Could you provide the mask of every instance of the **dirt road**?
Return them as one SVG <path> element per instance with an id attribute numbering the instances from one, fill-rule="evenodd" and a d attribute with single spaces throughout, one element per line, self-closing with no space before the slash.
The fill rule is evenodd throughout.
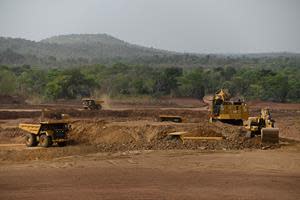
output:
<path id="1" fill-rule="evenodd" d="M 99 199 L 273 199 L 300 199 L 300 153 L 299 146 L 295 149 L 289 150 L 245 151 L 223 152 L 215 153 L 186 150 L 158 151 L 138 151 L 117 153 L 113 154 L 103 153 L 92 154 L 83 156 L 75 156 L 60 158 L 50 161 L 34 161 L 22 163 L 1 163 L 0 168 L 0 199 Z"/>

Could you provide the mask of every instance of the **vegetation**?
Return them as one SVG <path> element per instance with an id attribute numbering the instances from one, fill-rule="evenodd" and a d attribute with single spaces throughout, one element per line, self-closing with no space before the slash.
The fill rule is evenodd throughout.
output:
<path id="1" fill-rule="evenodd" d="M 238 68 L 229 66 L 209 68 L 203 67 L 184 68 L 176 67 L 167 67 L 163 68 L 135 65 L 127 65 L 120 63 L 114 64 L 113 66 L 95 65 L 72 68 L 38 68 L 27 66 L 12 67 L 0 66 L 0 94 L 17 95 L 21 95 L 25 97 L 38 96 L 45 100 L 66 99 L 72 99 L 101 94 L 107 94 L 110 96 L 121 96 L 119 95 L 132 96 L 147 95 L 155 97 L 168 95 L 176 97 L 193 97 L 201 99 L 205 94 L 213 94 L 218 88 L 228 88 L 231 94 L 243 97 L 247 99 L 255 99 L 268 100 L 282 102 L 299 102 L 300 98 L 300 67 L 287 62 L 286 65 L 278 65 L 272 69 L 256 67 L 242 67 Z"/>
<path id="2" fill-rule="evenodd" d="M 69 35 L 52 37 L 39 42 L 35 42 L 22 39 L 16 39 L 0 37 L 0 94 L 19 95 L 47 100 L 80 98 L 86 96 L 97 96 L 102 93 L 111 96 L 134 96 L 145 95 L 155 97 L 163 96 L 192 97 L 201 99 L 205 94 L 213 94 L 218 88 L 228 88 L 231 94 L 249 99 L 257 99 L 284 102 L 300 102 L 300 55 L 289 53 L 251 54 L 243 55 L 220 55 L 184 54 L 154 49 L 130 44 L 105 34 L 85 34 L 81 35 Z"/>

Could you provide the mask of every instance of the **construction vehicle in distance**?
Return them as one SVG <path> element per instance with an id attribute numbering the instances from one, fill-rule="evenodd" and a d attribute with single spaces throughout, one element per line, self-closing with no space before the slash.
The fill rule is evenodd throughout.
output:
<path id="1" fill-rule="evenodd" d="M 268 108 L 265 108 L 261 110 L 261 112 L 260 116 L 256 117 L 249 117 L 245 124 L 245 127 L 247 131 L 246 136 L 247 137 L 253 137 L 256 135 L 260 135 L 261 137 L 261 142 L 264 143 L 278 143 L 279 141 L 279 129 L 275 127 L 275 122 L 272 118 L 270 112 Z"/>
<path id="2" fill-rule="evenodd" d="M 38 145 L 39 144 L 43 147 L 48 147 L 55 143 L 59 146 L 65 146 L 66 144 L 68 139 L 67 134 L 70 128 L 69 124 L 67 122 L 59 120 L 51 120 L 49 121 L 44 121 L 37 124 L 29 124 L 25 123 L 19 124 L 19 128 L 24 130 L 29 133 L 25 136 L 25 143 L 27 147 L 33 147 Z"/>
<path id="3" fill-rule="evenodd" d="M 210 122 L 215 121 L 213 120 L 218 120 L 222 122 L 239 125 L 243 125 L 243 121 L 248 119 L 249 115 L 249 111 L 248 107 L 245 102 L 239 99 L 235 101 L 230 100 L 230 95 L 227 90 L 222 89 L 218 91 L 217 91 L 214 96 L 212 102 L 210 117 Z"/>
<path id="4" fill-rule="evenodd" d="M 104 101 L 92 99 L 93 98 L 83 98 L 81 101 L 84 109 L 91 110 L 101 110 L 102 108 L 101 102 L 102 103 L 104 103 Z"/>

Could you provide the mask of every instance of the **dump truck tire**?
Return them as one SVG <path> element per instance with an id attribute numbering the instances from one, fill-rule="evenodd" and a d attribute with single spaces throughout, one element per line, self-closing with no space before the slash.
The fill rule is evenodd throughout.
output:
<path id="1" fill-rule="evenodd" d="M 57 143 L 59 147 L 63 147 L 66 146 L 67 143 L 65 142 L 59 142 Z"/>
<path id="2" fill-rule="evenodd" d="M 52 145 L 52 142 L 51 137 L 48 136 L 44 134 L 42 134 L 39 139 L 39 142 L 42 147 L 48 147 Z"/>
<path id="3" fill-rule="evenodd" d="M 33 134 L 27 134 L 25 137 L 25 143 L 27 147 L 32 147 L 37 146 L 38 143 L 37 142 L 36 136 Z"/>

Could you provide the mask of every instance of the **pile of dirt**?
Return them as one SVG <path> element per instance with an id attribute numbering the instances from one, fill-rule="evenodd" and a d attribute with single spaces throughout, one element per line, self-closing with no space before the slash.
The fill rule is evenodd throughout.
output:
<path id="1" fill-rule="evenodd" d="M 23 143 L 23 137 L 26 133 L 27 132 L 20 130 L 22 129 L 16 128 L 1 128 L 0 126 L 0 143 Z"/>
<path id="2" fill-rule="evenodd" d="M 240 131 L 238 127 L 227 125 L 214 125 L 207 123 L 197 124 L 199 123 L 185 123 L 181 124 L 171 123 L 158 123 L 154 122 L 150 123 L 146 121 L 130 122 L 109 123 L 103 120 L 82 120 L 72 123 L 72 130 L 70 133 L 70 139 L 76 144 L 96 145 L 99 150 L 112 152 L 117 151 L 153 149 L 197 149 L 214 150 L 256 148 L 261 148 L 262 146 L 259 138 L 252 138 L 250 139 L 240 136 Z M 176 132 L 179 131 L 185 131 L 189 133 L 189 136 L 222 136 L 226 139 L 219 141 L 189 141 L 184 143 L 179 139 L 170 137 L 167 133 Z"/>

